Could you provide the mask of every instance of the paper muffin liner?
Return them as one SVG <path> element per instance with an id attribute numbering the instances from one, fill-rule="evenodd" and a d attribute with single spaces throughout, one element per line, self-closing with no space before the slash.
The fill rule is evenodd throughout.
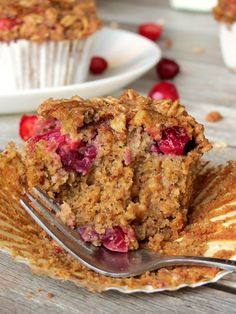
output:
<path id="1" fill-rule="evenodd" d="M 91 49 L 94 37 L 94 35 L 86 39 L 82 40 L 56 42 L 50 41 L 43 43 L 37 43 L 24 40 L 20 40 L 16 42 L 4 43 L 0 43 L 0 65 L 1 69 L 0 86 L 0 90 L 3 91 L 38 88 L 56 87 L 75 83 L 80 83 L 86 80 L 89 66 Z"/>
<path id="2" fill-rule="evenodd" d="M 189 10 L 193 10 L 205 12 L 209 12 L 217 3 L 217 0 L 172 0 L 170 1 L 172 6 L 177 9 Z"/>
<path id="3" fill-rule="evenodd" d="M 236 72 L 236 26 L 236 22 L 231 25 L 229 25 L 225 23 L 221 23 L 220 26 L 220 41 L 223 59 L 226 66 L 230 69 Z"/>
<path id="4" fill-rule="evenodd" d="M 197 287 L 210 282 L 215 282 L 230 272 L 217 269 L 198 266 L 179 266 L 163 269 L 131 278 L 111 278 L 99 275 L 81 265 L 78 261 L 63 253 L 55 253 L 55 247 L 52 241 L 42 232 L 40 228 L 23 209 L 19 204 L 19 199 L 24 191 L 22 184 L 22 162 L 14 150 L 9 150 L 8 153 L 0 154 L 0 168 L 2 176 L 0 176 L 0 250 L 9 253 L 15 257 L 17 261 L 27 263 L 36 273 L 62 280 L 68 280 L 79 286 L 85 287 L 91 290 L 100 291 L 115 290 L 125 293 L 143 292 L 148 293 L 170 290 L 176 290 L 187 286 L 192 287 Z M 232 162 L 225 166 L 213 169 L 211 163 L 208 170 L 203 170 L 198 174 L 201 179 L 195 187 L 195 195 L 190 221 L 186 230 L 179 239 L 175 241 L 188 250 L 187 254 L 191 256 L 192 244 L 197 239 L 196 245 L 203 248 L 202 255 L 206 256 L 232 259 L 236 259 L 236 162 Z M 218 154 L 214 150 L 213 157 Z M 219 155 L 223 156 L 221 149 Z"/>

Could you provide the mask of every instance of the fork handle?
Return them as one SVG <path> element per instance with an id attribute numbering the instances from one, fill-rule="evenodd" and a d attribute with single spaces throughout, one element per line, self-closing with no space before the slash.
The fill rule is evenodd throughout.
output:
<path id="1" fill-rule="evenodd" d="M 164 266 L 189 265 L 196 265 L 210 267 L 214 267 L 230 271 L 236 271 L 236 261 L 232 260 L 215 258 L 208 257 L 182 256 L 168 256 L 162 258 L 164 259 L 160 262 L 163 262 Z"/>

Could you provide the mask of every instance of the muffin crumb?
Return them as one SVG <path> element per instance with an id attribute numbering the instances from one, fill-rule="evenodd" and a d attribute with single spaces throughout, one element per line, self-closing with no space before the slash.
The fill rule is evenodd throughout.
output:
<path id="1" fill-rule="evenodd" d="M 210 112 L 206 115 L 205 120 L 208 122 L 212 122 L 212 123 L 220 121 L 224 118 L 223 117 L 220 113 L 216 111 L 211 111 L 213 112 Z"/>
<path id="2" fill-rule="evenodd" d="M 51 299 L 56 296 L 51 292 L 50 291 L 47 295 L 48 300 L 49 299 Z"/>

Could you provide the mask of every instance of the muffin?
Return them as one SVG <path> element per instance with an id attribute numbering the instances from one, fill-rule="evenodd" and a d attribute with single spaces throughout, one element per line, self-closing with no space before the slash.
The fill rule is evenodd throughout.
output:
<path id="1" fill-rule="evenodd" d="M 199 161 L 203 153 L 209 150 L 211 146 L 203 134 L 203 126 L 199 124 L 189 115 L 178 101 L 157 101 L 141 96 L 133 90 L 127 90 L 118 98 L 108 97 L 85 100 L 77 96 L 67 100 L 48 100 L 38 108 L 39 118 L 35 127 L 33 136 L 26 142 L 25 160 L 28 189 L 38 186 L 56 201 L 61 207 L 58 217 L 68 226 L 78 231 L 84 241 L 103 246 L 113 251 L 125 252 L 137 248 L 141 245 L 159 251 L 165 241 L 177 238 L 186 223 L 189 204 Z"/>
<path id="2" fill-rule="evenodd" d="M 220 24 L 220 41 L 223 58 L 225 65 L 231 70 L 236 71 L 236 59 L 235 55 L 236 47 L 236 1 L 232 0 L 219 0 L 218 5 L 214 8 L 213 13 L 215 18 Z"/>
<path id="3" fill-rule="evenodd" d="M 1 90 L 10 90 L 34 88 L 42 88 L 60 86 L 84 81 L 87 75 L 90 59 L 90 52 L 95 32 L 100 28 L 101 23 L 96 14 L 96 8 L 94 0 L 46 0 L 42 1 L 38 0 L 0 0 L 0 42 Z"/>
<path id="4" fill-rule="evenodd" d="M 177 9 L 187 10 L 196 11 L 208 12 L 216 5 L 217 1 L 218 0 L 170 0 L 172 6 Z"/>

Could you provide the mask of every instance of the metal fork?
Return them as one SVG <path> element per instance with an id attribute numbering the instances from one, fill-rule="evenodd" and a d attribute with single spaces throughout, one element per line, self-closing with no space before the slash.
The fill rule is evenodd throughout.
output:
<path id="1" fill-rule="evenodd" d="M 164 256 L 148 250 L 141 249 L 124 253 L 112 252 L 102 247 L 94 247 L 93 245 L 85 243 L 81 238 L 78 231 L 72 230 L 62 223 L 54 214 L 61 210 L 58 205 L 38 188 L 33 188 L 32 193 L 26 193 L 27 198 L 19 200 L 21 204 L 30 215 L 46 232 L 50 236 L 73 257 L 79 260 L 79 262 L 95 272 L 112 277 L 130 277 L 142 274 L 148 271 L 153 271 L 164 267 L 180 265 L 195 265 L 213 267 L 231 271 L 236 271 L 236 261 L 204 257 L 180 256 Z"/>

